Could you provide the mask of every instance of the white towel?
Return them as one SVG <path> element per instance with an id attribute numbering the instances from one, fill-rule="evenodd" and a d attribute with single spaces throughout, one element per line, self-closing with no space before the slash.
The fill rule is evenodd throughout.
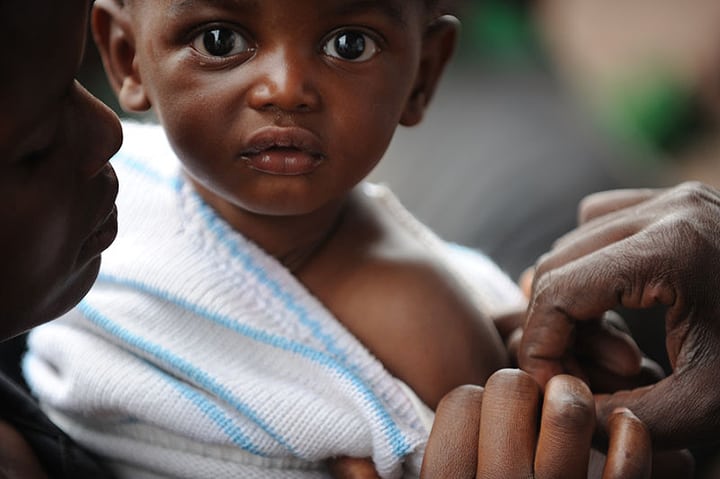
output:
<path id="1" fill-rule="evenodd" d="M 121 477 L 254 478 L 325 478 L 324 460 L 338 456 L 371 457 L 383 479 L 417 475 L 429 429 L 413 397 L 281 264 L 223 223 L 183 180 L 177 162 L 157 127 L 125 124 L 126 143 L 114 163 L 122 182 L 118 205 L 121 214 L 119 238 L 105 256 L 99 280 L 85 300 L 63 318 L 33 331 L 24 365 L 26 378 L 51 418 L 79 442 L 114 464 Z M 449 265 L 459 254 L 466 270 L 471 256 L 479 301 L 489 310 L 522 301 L 512 282 L 483 256 L 446 246 L 403 211 L 386 190 L 380 189 L 389 206 L 427 238 L 429 247 L 449 252 Z"/>

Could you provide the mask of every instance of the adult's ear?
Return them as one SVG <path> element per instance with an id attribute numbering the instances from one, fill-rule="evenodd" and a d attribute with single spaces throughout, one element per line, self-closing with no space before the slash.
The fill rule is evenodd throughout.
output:
<path id="1" fill-rule="evenodd" d="M 95 0 L 91 17 L 92 33 L 100 53 L 105 70 L 110 83 L 118 98 L 121 107 L 128 112 L 142 112 L 148 110 L 151 106 L 139 73 L 135 44 L 135 38 L 130 17 L 129 6 L 123 6 L 118 0 Z"/>
<path id="2" fill-rule="evenodd" d="M 424 36 L 419 70 L 413 90 L 403 112 L 400 123 L 405 126 L 413 126 L 419 123 L 422 119 L 448 62 L 454 53 L 457 42 L 460 26 L 459 20 L 451 15 L 443 15 L 432 22 L 428 27 Z"/>

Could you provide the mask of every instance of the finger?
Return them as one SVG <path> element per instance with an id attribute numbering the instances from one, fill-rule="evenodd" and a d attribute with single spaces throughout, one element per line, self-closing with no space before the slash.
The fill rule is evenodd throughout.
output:
<path id="1" fill-rule="evenodd" d="M 628 215 L 615 213 L 600 218 L 562 236 L 554 242 L 552 251 L 542 256 L 535 266 L 535 282 L 545 273 L 608 247 L 631 237 L 637 234 L 651 223 L 655 217 L 653 213 Z"/>
<path id="2" fill-rule="evenodd" d="M 652 466 L 652 444 L 648 430 L 640 420 L 627 408 L 618 408 L 612 412 L 608 420 L 609 445 L 606 462 L 602 477 L 604 479 L 645 479 L 650 477 Z"/>
<path id="3" fill-rule="evenodd" d="M 580 380 L 571 376 L 561 375 L 553 378 L 548 382 L 544 399 L 541 424 L 535 461 L 535 477 L 539 479 L 553 478 L 574 479 L 584 479 L 587 473 L 592 437 L 595 426 L 595 408 L 592 395 L 588 387 Z"/>
<path id="4" fill-rule="evenodd" d="M 447 478 L 474 478 L 476 471 L 481 408 L 483 397 L 483 387 L 466 385 L 454 389 L 443 398 L 437 408 L 435 418 L 423 459 L 420 479 Z"/>
<path id="5" fill-rule="evenodd" d="M 522 339 L 523 331 L 520 327 L 510 334 L 506 342 L 506 347 L 508 354 L 512 367 L 518 367 L 518 353 Z"/>
<path id="6" fill-rule="evenodd" d="M 653 235 L 666 233 L 675 229 L 665 221 L 671 216 L 682 219 L 678 224 L 679 228 L 688 217 L 693 218 L 693 224 L 698 225 L 707 212 L 698 207 L 699 203 L 706 207 L 710 205 L 718 206 L 717 192 L 703 185 L 692 183 L 686 183 L 675 188 L 664 190 L 648 190 L 644 193 L 639 191 L 639 197 L 646 195 L 645 199 L 634 205 L 598 216 L 588 220 L 579 228 L 565 235 L 555 242 L 550 261 L 537 271 L 536 275 L 583 255 L 599 249 L 606 245 L 632 236 L 653 226 L 659 228 L 659 232 L 650 232 L 643 246 L 653 245 Z M 668 240 L 674 241 L 682 235 L 678 234 L 674 239 L 660 237 L 656 242 L 662 243 Z M 635 250 L 634 254 L 643 253 Z"/>
<path id="7" fill-rule="evenodd" d="M 622 390 L 628 390 L 639 387 L 650 385 L 656 383 L 666 377 L 662 368 L 658 363 L 648 358 L 642 358 L 640 371 L 637 375 L 631 376 L 621 376 L 593 364 L 586 365 L 581 362 L 581 367 L 587 376 L 589 385 L 593 393 L 611 393 Z"/>
<path id="8" fill-rule="evenodd" d="M 589 360 L 611 373 L 623 377 L 630 377 L 638 375 L 641 371 L 641 365 L 643 357 L 639 348 L 630 334 L 617 328 L 611 320 L 604 319 L 584 321 L 577 324 L 576 351 L 578 355 Z"/>
<path id="9" fill-rule="evenodd" d="M 627 250 L 637 250 L 634 244 L 625 244 L 621 242 L 581 258 L 537 277 L 533 297 L 530 304 L 518 359 L 521 368 L 528 371 L 542 386 L 554 375 L 569 371 L 568 365 L 573 366 L 572 359 L 566 356 L 574 340 L 576 321 L 601 317 L 605 311 L 621 306 L 632 308 L 643 308 L 659 304 L 671 305 L 676 298 L 671 281 L 659 281 L 655 278 L 665 278 L 668 272 L 661 269 L 667 264 L 654 256 L 658 253 L 644 248 L 636 258 L 628 259 Z"/>
<path id="10" fill-rule="evenodd" d="M 576 319 L 588 319 L 600 317 L 604 311 L 611 309 L 616 303 L 615 294 L 608 294 L 608 288 L 601 284 L 597 285 L 601 280 L 595 276 L 575 273 L 593 271 L 594 258 L 588 256 L 562 268 L 551 271 L 540 276 L 536 276 L 533 295 L 529 307 L 518 356 L 518 361 L 521 368 L 530 374 L 542 387 L 555 375 L 568 372 L 572 366 L 567 364 L 568 352 L 575 342 Z M 597 291 L 592 302 L 578 311 L 578 306 L 585 295 L 585 291 Z"/>
<path id="11" fill-rule="evenodd" d="M 623 319 L 614 312 L 610 311 L 605 313 L 602 319 L 598 320 L 581 321 L 576 324 L 577 332 L 574 352 L 577 356 L 580 367 L 588 381 L 591 389 L 594 393 L 607 393 L 647 385 L 657 382 L 665 376 L 663 371 L 659 364 L 643 356 Z"/>
<path id="12" fill-rule="evenodd" d="M 609 418 L 616 407 L 628 407 L 646 425 L 653 439 L 655 447 L 663 449 L 679 449 L 710 442 L 717 440 L 717 432 L 720 428 L 720 398 L 714 392 L 717 388 L 718 378 L 715 370 L 716 358 L 703 358 L 702 361 L 708 360 L 710 367 L 689 367 L 673 374 L 655 384 L 627 391 L 622 391 L 609 395 L 596 395 L 596 410 L 601 430 L 607 431 Z"/>
<path id="13" fill-rule="evenodd" d="M 494 373 L 488 380 L 484 391 L 480 425 L 478 458 L 477 463 L 477 477 L 493 479 L 493 478 L 532 477 L 534 455 L 537 433 L 537 422 L 540 394 L 538 386 L 530 376 L 520 370 L 512 369 L 504 369 Z"/>
<path id="14" fill-rule="evenodd" d="M 622 316 L 617 313 L 613 311 L 608 311 L 603 315 L 602 319 L 607 325 L 608 327 L 612 327 L 631 336 L 631 331 L 628 325 L 625 321 Z"/>
<path id="15" fill-rule="evenodd" d="M 380 479 L 371 460 L 366 458 L 341 457 L 328 461 L 328 468 L 331 476 L 335 479 Z"/>
<path id="16" fill-rule="evenodd" d="M 518 283 L 519 286 L 526 298 L 530 298 L 532 289 L 532 286 L 535 274 L 535 267 L 530 267 L 525 270 L 520 276 Z"/>
<path id="17" fill-rule="evenodd" d="M 683 450 L 656 452 L 653 454 L 652 467 L 652 475 L 653 479 L 665 479 L 688 478 L 695 477 L 695 460 L 690 450 Z M 707 476 L 708 478 L 717 476 Z"/>
<path id="18" fill-rule="evenodd" d="M 523 326 L 525 318 L 526 311 L 513 311 L 499 315 L 492 320 L 503 341 L 507 341 L 511 334 L 517 329 Z"/>
<path id="19" fill-rule="evenodd" d="M 592 194 L 581 200 L 578 210 L 578 222 L 582 224 L 601 216 L 639 204 L 648 200 L 660 194 L 664 190 L 650 189 L 621 189 L 619 190 L 613 190 Z"/>

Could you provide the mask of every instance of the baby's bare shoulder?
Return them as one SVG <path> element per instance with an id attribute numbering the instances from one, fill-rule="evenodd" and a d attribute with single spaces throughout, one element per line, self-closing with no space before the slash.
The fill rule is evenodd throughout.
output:
<path id="1" fill-rule="evenodd" d="M 394 374 L 408 383 L 430 406 L 434 406 L 444 394 L 456 386 L 467 383 L 482 384 L 492 372 L 505 365 L 506 356 L 498 334 L 490 318 L 478 308 L 477 303 L 437 259 L 431 256 L 418 254 L 412 257 L 404 256 L 376 258 L 366 264 L 366 269 L 357 276 L 355 285 L 366 293 L 347 302 L 351 309 L 343 313 L 348 326 Z"/>
<path id="2" fill-rule="evenodd" d="M 347 224 L 327 253 L 321 275 L 322 288 L 317 288 L 321 300 L 350 331 L 396 376 L 409 384 L 429 406 L 434 407 L 441 397 L 455 386 L 466 383 L 483 383 L 492 372 L 506 364 L 506 355 L 495 327 L 440 257 L 415 236 L 369 207 L 352 212 Z"/>

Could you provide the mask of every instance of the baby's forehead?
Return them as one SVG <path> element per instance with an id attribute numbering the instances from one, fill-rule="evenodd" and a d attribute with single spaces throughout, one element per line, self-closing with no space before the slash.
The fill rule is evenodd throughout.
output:
<path id="1" fill-rule="evenodd" d="M 417 23 L 422 28 L 437 16 L 437 6 L 441 0 L 111 0 L 134 11 L 133 22 L 151 28 L 159 21 L 186 21 L 190 18 L 203 16 L 200 12 L 214 11 L 218 15 L 233 15 L 233 19 L 217 18 L 217 21 L 234 21 L 245 27 L 247 23 L 259 23 L 266 26 L 271 25 L 279 28 L 286 23 L 295 23 L 300 21 L 306 26 L 319 26 L 334 22 L 362 22 L 371 18 L 383 17 L 400 29 Z M 268 23 L 264 15 L 273 15 L 278 11 L 282 11 L 285 17 L 274 17 L 272 23 Z M 162 12 L 164 16 L 155 14 Z"/>
<path id="2" fill-rule="evenodd" d="M 401 11 L 406 8 L 421 6 L 428 9 L 433 9 L 441 0 L 165 0 L 165 4 L 174 8 L 181 7 L 190 7 L 203 4 L 208 4 L 227 7 L 236 7 L 240 9 L 259 9 L 263 6 L 278 4 L 291 4 L 311 8 L 316 4 L 321 4 L 339 9 L 358 10 L 375 8 L 388 11 L 394 10 Z M 152 5 L 154 0 L 113 0 L 121 5 L 138 4 Z M 156 6 L 163 5 L 159 1 Z"/>

